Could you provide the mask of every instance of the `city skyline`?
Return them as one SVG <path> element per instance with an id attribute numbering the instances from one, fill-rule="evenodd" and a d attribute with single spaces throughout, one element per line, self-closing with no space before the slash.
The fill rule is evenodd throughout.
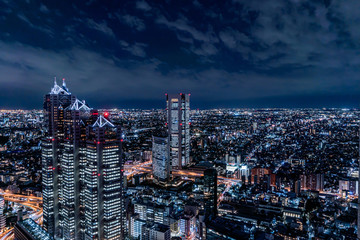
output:
<path id="1" fill-rule="evenodd" d="M 360 0 L 182 0 L 82 1 L 0 0 L 0 239 L 43 240 L 156 240 L 340 239 L 360 240 L 360 43 L 359 16 Z"/>
<path id="2" fill-rule="evenodd" d="M 357 24 L 359 17 L 356 10 L 359 6 L 358 1 L 266 1 L 261 4 L 242 0 L 222 2 L 186 1 L 181 4 L 170 2 L 134 1 L 105 4 L 99 1 L 67 4 L 28 1 L 22 2 L 2 0 L 0 4 L 0 29 L 0 46 L 3 50 L 0 60 L 0 83 L 3 89 L 0 108 L 40 109 L 38 97 L 50 87 L 53 77 L 66 78 L 69 84 L 83 99 L 86 95 L 89 103 L 96 108 L 138 108 L 147 109 L 164 107 L 162 100 L 165 93 L 188 92 L 192 94 L 192 107 L 203 109 L 223 107 L 229 108 L 266 107 L 357 107 L 360 100 L 358 71 L 359 63 L 358 55 L 360 47 L 356 40 L 359 35 Z"/>

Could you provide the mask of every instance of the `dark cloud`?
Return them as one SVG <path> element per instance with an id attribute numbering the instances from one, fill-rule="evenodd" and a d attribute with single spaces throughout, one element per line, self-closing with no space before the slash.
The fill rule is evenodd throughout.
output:
<path id="1" fill-rule="evenodd" d="M 132 44 L 132 45 L 124 41 L 120 41 L 121 46 L 122 44 L 123 49 L 131 53 L 132 55 L 140 57 L 146 57 L 145 47 L 148 45 L 141 43 L 136 43 Z"/>
<path id="2" fill-rule="evenodd" d="M 115 35 L 112 29 L 107 25 L 106 21 L 102 21 L 99 23 L 95 21 L 92 19 L 87 19 L 87 24 L 89 28 L 94 29 L 103 33 L 109 36 L 114 37 L 115 37 Z"/>
<path id="3" fill-rule="evenodd" d="M 134 2 L 118 1 L 106 4 L 102 1 L 78 2 L 69 6 L 60 2 L 20 2 L 2 0 L 0 4 L 0 50 L 0 84 L 6 93 L 0 96 L 1 107 L 15 107 L 40 108 L 43 94 L 51 88 L 53 76 L 67 77 L 70 90 L 86 100 L 93 106 L 142 107 L 163 106 L 164 92 L 192 92 L 192 106 L 210 107 L 215 106 L 241 107 L 252 106 L 286 106 L 287 99 L 290 106 L 357 106 L 360 99 L 359 59 L 360 49 L 360 17 L 358 13 L 360 2 L 356 0 L 326 0 L 302 1 L 298 0 L 252 1 L 243 0 L 223 1 L 165 1 L 161 2 L 139 1 Z"/>
<path id="4" fill-rule="evenodd" d="M 139 18 L 135 16 L 132 16 L 127 14 L 127 15 L 122 16 L 120 19 L 122 19 L 130 28 L 134 28 L 139 31 L 141 31 L 145 30 L 146 26 L 145 27 L 144 21 Z"/>
<path id="5" fill-rule="evenodd" d="M 41 4 L 40 7 L 40 11 L 44 13 L 49 13 L 50 12 L 48 8 L 43 4 Z"/>
<path id="6" fill-rule="evenodd" d="M 146 11 L 150 11 L 152 9 L 149 4 L 145 1 L 137 1 L 136 3 L 136 7 L 139 9 Z"/>

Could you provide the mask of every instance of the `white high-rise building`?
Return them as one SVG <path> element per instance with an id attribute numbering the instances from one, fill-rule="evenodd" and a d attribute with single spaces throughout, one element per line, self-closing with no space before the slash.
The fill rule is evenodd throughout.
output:
<path id="1" fill-rule="evenodd" d="M 169 142 L 169 146 L 170 156 L 172 168 L 176 169 L 180 169 L 190 163 L 190 98 L 190 94 L 185 94 L 182 93 L 178 94 L 166 94 L 167 106 L 167 122 Z"/>
<path id="2" fill-rule="evenodd" d="M 86 145 L 85 189 L 85 239 L 100 239 L 117 240 L 124 239 L 124 229 L 126 222 L 124 205 L 123 174 L 123 165 L 121 159 L 121 132 L 109 120 L 102 116 L 101 115 L 91 127 Z"/>
<path id="3" fill-rule="evenodd" d="M 153 175 L 154 177 L 157 181 L 165 183 L 169 181 L 170 177 L 170 156 L 168 144 L 168 137 L 157 137 L 153 136 L 152 145 L 152 155 Z"/>

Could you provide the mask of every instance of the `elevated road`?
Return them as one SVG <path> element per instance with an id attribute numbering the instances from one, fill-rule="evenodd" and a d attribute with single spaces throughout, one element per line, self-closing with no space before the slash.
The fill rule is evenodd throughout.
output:
<path id="1" fill-rule="evenodd" d="M 42 207 L 41 209 L 40 204 L 42 204 L 42 198 L 40 197 L 33 196 L 29 196 L 18 194 L 14 194 L 4 191 L 0 190 L 0 195 L 4 197 L 4 201 L 5 200 L 19 204 L 32 209 L 34 210 L 34 213 L 28 214 L 30 215 L 25 215 L 24 218 L 31 218 L 36 222 L 41 225 L 42 225 L 43 217 L 42 219 L 43 212 Z M 14 237 L 13 228 L 9 228 L 4 232 L 0 234 L 0 240 L 13 239 Z"/>

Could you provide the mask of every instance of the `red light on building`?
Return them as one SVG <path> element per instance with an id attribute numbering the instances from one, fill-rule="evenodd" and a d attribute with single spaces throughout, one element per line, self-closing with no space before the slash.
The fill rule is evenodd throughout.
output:
<path id="1" fill-rule="evenodd" d="M 98 177 L 99 176 L 102 174 L 98 173 Z"/>
<path id="2" fill-rule="evenodd" d="M 100 144 L 100 142 L 97 142 L 97 144 Z"/>
<path id="3" fill-rule="evenodd" d="M 52 140 L 53 141 L 55 141 L 54 137 Z"/>
<path id="4" fill-rule="evenodd" d="M 167 126 L 167 123 L 165 123 L 165 126 Z"/>
<path id="5" fill-rule="evenodd" d="M 107 117 L 105 118 L 109 117 L 109 112 L 105 112 L 104 115 L 104 117 Z"/>
<path id="6" fill-rule="evenodd" d="M 182 123 L 180 123 L 180 126 L 182 126 Z"/>
<path id="7" fill-rule="evenodd" d="M 190 92 L 188 95 L 191 96 Z"/>
<path id="8" fill-rule="evenodd" d="M 121 172 L 124 172 L 124 169 L 121 169 Z"/>
<path id="9" fill-rule="evenodd" d="M 54 170 L 55 170 L 55 167 L 51 168 Z"/>
<path id="10" fill-rule="evenodd" d="M 189 125 L 191 125 L 191 122 L 189 122 Z"/>
<path id="11" fill-rule="evenodd" d="M 120 141 L 123 142 L 125 140 L 121 139 Z"/>

